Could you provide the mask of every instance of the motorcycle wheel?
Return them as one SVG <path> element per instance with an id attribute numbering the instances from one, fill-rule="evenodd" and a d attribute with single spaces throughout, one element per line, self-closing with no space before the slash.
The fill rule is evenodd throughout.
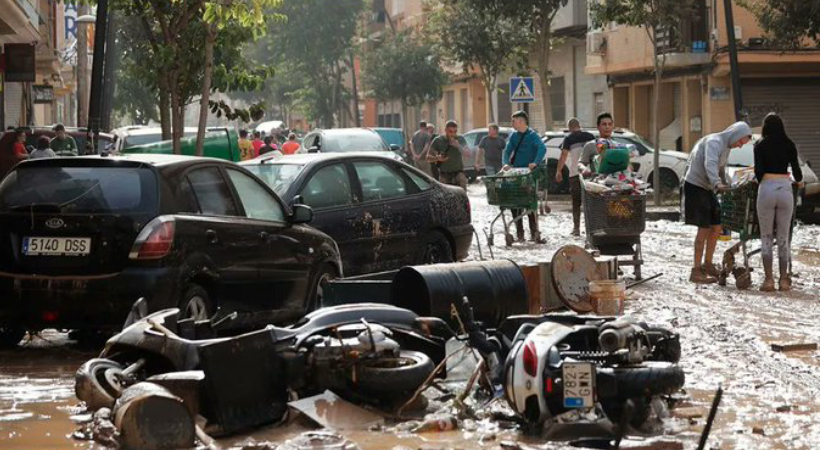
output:
<path id="1" fill-rule="evenodd" d="M 412 351 L 401 351 L 398 357 L 392 358 L 380 358 L 363 362 L 358 366 L 357 377 L 357 387 L 369 393 L 388 397 L 403 396 L 410 392 L 414 392 L 423 384 L 433 371 L 435 367 L 431 359 L 423 353 Z"/>
<path id="2" fill-rule="evenodd" d="M 75 375 L 75 394 L 80 400 L 85 402 L 89 410 L 96 410 L 103 407 L 112 408 L 122 389 L 116 377 L 123 372 L 123 365 L 111 360 L 100 358 L 94 358 L 83 364 L 77 371 Z"/>
<path id="3" fill-rule="evenodd" d="M 624 399 L 629 398 L 648 397 L 673 393 L 683 387 L 685 380 L 684 370 L 678 365 L 666 362 L 646 362 L 639 366 L 614 368 L 614 373 L 617 386 L 618 397 Z"/>

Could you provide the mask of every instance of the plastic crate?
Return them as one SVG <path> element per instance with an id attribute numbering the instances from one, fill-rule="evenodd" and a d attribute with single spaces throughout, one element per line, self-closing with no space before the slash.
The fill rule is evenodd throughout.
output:
<path id="1" fill-rule="evenodd" d="M 757 218 L 756 207 L 758 183 L 747 183 L 739 187 L 718 195 L 721 211 L 721 225 L 730 231 L 739 233 L 741 240 L 753 239 L 759 237 L 759 226 Z"/>
<path id="2" fill-rule="evenodd" d="M 541 171 L 537 170 L 529 173 L 517 175 L 500 175 L 484 177 L 484 183 L 486 187 L 488 204 L 505 208 L 518 208 L 536 210 L 538 205 L 538 187 Z"/>
<path id="3" fill-rule="evenodd" d="M 646 220 L 646 195 L 595 194 L 582 189 L 584 214 L 585 218 L 586 229 L 589 236 L 638 236 L 645 230 Z"/>

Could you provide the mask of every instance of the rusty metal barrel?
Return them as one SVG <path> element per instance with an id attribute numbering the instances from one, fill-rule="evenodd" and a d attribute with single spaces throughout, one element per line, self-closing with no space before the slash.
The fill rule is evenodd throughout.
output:
<path id="1" fill-rule="evenodd" d="M 468 298 L 474 311 L 475 319 L 491 327 L 496 326 L 507 316 L 528 313 L 528 297 L 527 286 L 522 269 L 513 261 L 499 260 L 417 266 L 410 266 L 400 269 L 393 279 L 391 296 L 393 305 L 409 309 L 423 316 L 439 317 L 446 320 L 450 317 L 451 304 L 461 301 L 464 296 Z"/>

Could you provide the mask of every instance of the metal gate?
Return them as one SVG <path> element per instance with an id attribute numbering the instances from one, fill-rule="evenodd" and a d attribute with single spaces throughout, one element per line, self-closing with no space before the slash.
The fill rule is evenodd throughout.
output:
<path id="1" fill-rule="evenodd" d="M 812 163 L 814 167 L 820 167 L 820 129 L 817 125 L 817 117 L 820 117 L 820 84 L 816 79 L 802 78 L 782 78 L 778 79 L 747 79 L 742 82 L 744 107 L 749 111 L 751 127 L 760 127 L 763 119 L 770 112 L 775 112 L 781 115 L 785 123 L 787 132 L 797 146 L 801 156 Z"/>

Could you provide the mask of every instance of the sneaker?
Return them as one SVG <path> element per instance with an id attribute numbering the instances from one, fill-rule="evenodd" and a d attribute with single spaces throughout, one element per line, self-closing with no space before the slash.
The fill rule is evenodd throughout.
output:
<path id="1" fill-rule="evenodd" d="M 788 276 L 784 276 L 779 279 L 779 290 L 782 291 L 789 291 L 791 290 L 792 282 L 790 276 L 786 275 Z"/>
<path id="2" fill-rule="evenodd" d="M 774 279 L 772 278 L 766 278 L 761 286 L 760 291 L 765 292 L 771 292 L 775 291 Z"/>
<path id="3" fill-rule="evenodd" d="M 709 276 L 716 278 L 719 278 L 721 275 L 721 270 L 716 266 L 712 264 L 707 264 L 702 266 L 702 270 Z"/>
<path id="4" fill-rule="evenodd" d="M 717 279 L 708 275 L 700 268 L 692 268 L 690 278 L 690 282 L 698 284 L 712 284 L 717 282 Z"/>
<path id="5" fill-rule="evenodd" d="M 535 232 L 531 237 L 531 241 L 534 243 L 538 243 L 541 244 L 546 243 L 546 240 L 541 238 L 541 236 L 539 232 Z"/>

